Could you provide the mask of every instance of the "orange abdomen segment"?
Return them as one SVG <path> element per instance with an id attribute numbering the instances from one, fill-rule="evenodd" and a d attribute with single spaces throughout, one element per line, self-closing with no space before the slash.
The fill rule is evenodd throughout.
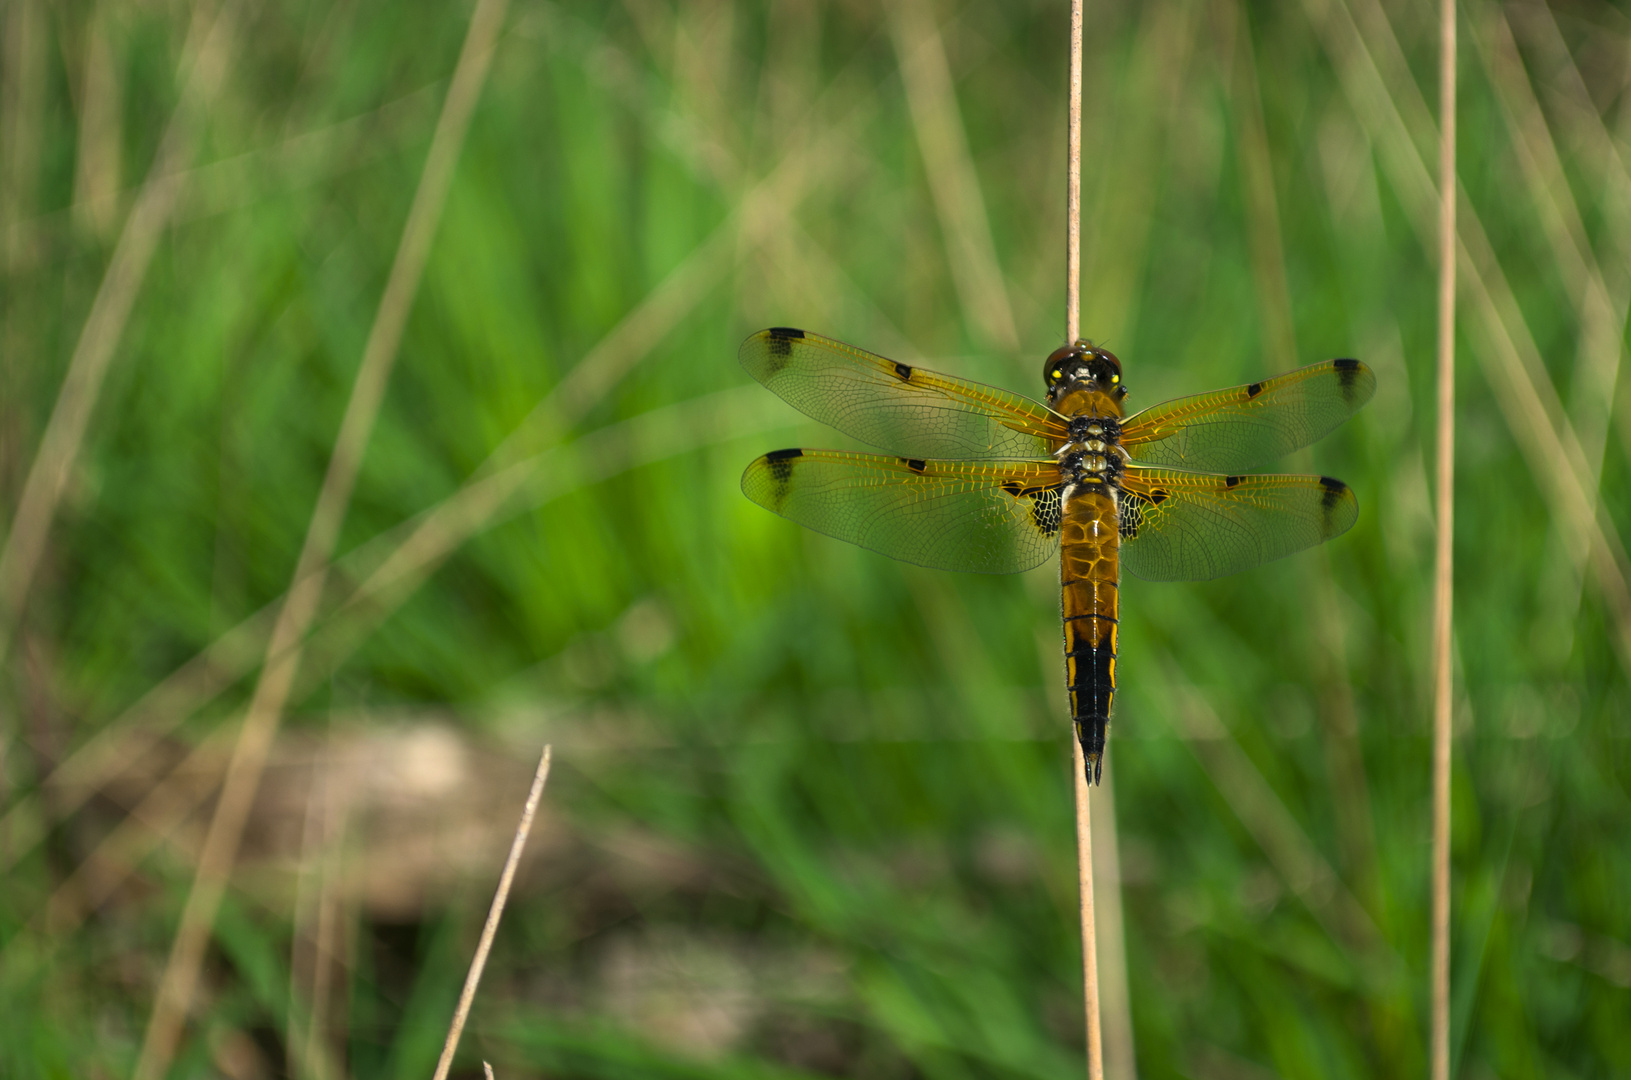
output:
<path id="1" fill-rule="evenodd" d="M 1066 500 L 1061 527 L 1061 575 L 1067 684 L 1077 736 L 1083 749 L 1089 779 L 1096 782 L 1100 774 L 1114 691 L 1119 607 L 1119 523 L 1115 502 L 1106 488 L 1089 486 L 1079 489 Z"/>

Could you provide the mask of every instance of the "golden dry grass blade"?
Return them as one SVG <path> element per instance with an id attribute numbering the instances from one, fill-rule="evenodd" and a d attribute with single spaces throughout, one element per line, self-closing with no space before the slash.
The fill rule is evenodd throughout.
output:
<path id="1" fill-rule="evenodd" d="M 1087 1063 L 1089 1080 L 1104 1080 L 1104 1063 L 1099 991 L 1090 790 L 1086 777 L 1086 762 L 1079 740 L 1070 739 L 1073 749 L 1072 773 L 1075 793 L 1077 848 L 1080 883 L 1079 909 L 1082 944 Z"/>
<path id="2" fill-rule="evenodd" d="M 1593 239 L 1608 252 L 1625 252 L 1631 239 L 1631 190 L 1617 154 L 1596 155 L 1610 164 L 1602 172 L 1605 192 L 1600 223 L 1589 237 L 1548 121 L 1539 103 L 1504 12 L 1491 8 L 1475 21 L 1474 41 L 1512 137 L 1511 146 L 1573 306 L 1580 333 L 1570 391 L 1569 412 L 1580 438 L 1593 504 L 1600 503 L 1602 473 L 1625 348 L 1623 338 L 1631 296 L 1631 279 L 1621 258 L 1612 260 L 1607 274 L 1593 251 Z M 1585 577 L 1561 568 L 1584 566 L 1590 558 L 1586 536 L 1554 527 L 1563 546 L 1573 549 L 1552 573 L 1561 580 L 1547 590 L 1545 608 L 1563 656 L 1572 650 Z M 1606 138 L 1594 106 L 1590 113 L 1598 122 L 1572 124 L 1574 141 L 1590 141 L 1593 132 Z M 1568 71 L 1574 67 L 1566 48 L 1562 52 Z M 1556 30 L 1550 18 L 1539 20 Z"/>
<path id="3" fill-rule="evenodd" d="M 758 386 L 737 388 L 648 413 L 584 437 L 575 444 L 534 456 L 467 488 L 413 524 L 419 525 L 308 639 L 296 693 L 302 693 L 327 680 L 395 609 L 474 531 L 495 524 L 508 514 L 543 505 L 567 492 L 639 466 L 786 423 L 768 410 Z M 177 828 L 215 791 L 236 724 L 223 724 L 174 768 L 156 775 L 146 794 L 57 890 L 37 924 L 62 935 L 113 894 L 154 850 L 171 841 Z M 138 727 L 126 733 L 137 759 L 162 736 Z M 63 792 L 84 798 L 94 791 L 88 765 L 76 773 L 83 786 Z M 118 741 L 103 741 L 99 758 L 112 764 L 126 752 Z M 196 775 L 192 781 L 178 786 L 177 780 Z"/>
<path id="4" fill-rule="evenodd" d="M 7 5 L 0 20 L 0 268 L 8 275 L 22 272 L 31 260 L 35 245 L 28 223 L 34 213 L 38 182 L 41 132 L 47 85 L 49 50 L 46 35 L 46 5 L 38 0 L 21 0 Z"/>
<path id="5" fill-rule="evenodd" d="M 219 87 L 233 48 L 236 6 L 228 2 L 209 18 L 202 9 L 196 14 L 184 55 L 185 80 L 182 98 L 167 127 L 151 170 L 126 222 L 70 360 L 69 367 L 29 472 L 0 557 L 0 657 L 7 651 L 64 492 L 75 467 L 92 412 L 147 269 L 181 193 L 184 164 L 191 159 L 202 108 Z"/>
<path id="6" fill-rule="evenodd" d="M 1102 87 L 1112 98 L 1095 106 L 1107 130 L 1095 136 L 1096 155 L 1117 162 L 1116 168 L 1096 170 L 1091 217 L 1084 242 L 1096 252 L 1113 253 L 1113 257 L 1091 259 L 1080 267 L 1079 296 L 1081 333 L 1126 355 L 1138 322 L 1138 302 L 1143 293 L 1157 193 L 1154 183 L 1127 183 L 1124 178 L 1159 176 L 1163 160 L 1179 129 L 1177 123 L 1195 86 L 1192 63 L 1201 25 L 1195 3 L 1146 4 L 1139 13 L 1140 24 L 1125 81 Z M 1104 148 L 1099 148 L 1099 139 L 1109 140 Z"/>
<path id="7" fill-rule="evenodd" d="M 1544 5 L 1514 5 L 1497 13 L 1518 23 L 1527 43 L 1555 75 L 1543 85 L 1552 107 L 1548 114 L 1563 134 L 1563 143 L 1582 155 L 1588 166 L 1585 172 L 1602 178 L 1603 190 L 1599 206 L 1606 235 L 1599 240 L 1606 251 L 1621 253 L 1621 257 L 1608 260 L 1608 283 L 1615 298 L 1628 288 L 1624 238 L 1631 230 L 1631 173 L 1624 150 L 1631 125 L 1627 111 L 1621 108 L 1617 132 L 1611 133 L 1561 32 L 1555 15 Z M 1625 461 L 1631 462 L 1631 395 L 1624 392 L 1623 385 L 1612 402 L 1615 429 Z"/>
<path id="8" fill-rule="evenodd" d="M 1219 791 L 1267 857 L 1286 887 L 1303 901 L 1332 939 L 1354 956 L 1368 976 L 1379 982 L 1391 980 L 1403 967 L 1380 931 L 1249 756 L 1243 750 L 1203 696 L 1188 684 L 1171 658 L 1162 658 L 1154 666 L 1171 692 L 1167 698 L 1181 733 Z"/>
<path id="9" fill-rule="evenodd" d="M 406 525 L 365 544 L 343 562 L 348 567 L 374 567 L 365 584 L 342 603 L 349 608 L 378 604 L 387 584 L 411 578 L 417 583 L 468 537 L 483 529 L 509 498 L 535 475 L 538 448 L 550 445 L 637 364 L 728 272 L 741 243 L 757 244 L 783 231 L 792 220 L 795 208 L 826 177 L 821 165 L 841 158 L 826 151 L 862 118 L 857 110 L 812 140 L 796 140 L 794 150 L 744 198 L 736 211 L 601 340 L 459 490 Z M 53 809 L 59 814 L 70 813 L 194 711 L 250 672 L 265 657 L 282 598 L 278 599 L 232 628 L 113 720 L 59 765 L 41 784 L 54 790 Z M 24 798 L 0 816 L 0 871 L 13 863 L 44 835 L 45 819 L 37 799 Z"/>
<path id="10" fill-rule="evenodd" d="M 1262 328 L 1267 371 L 1290 370 L 1299 365 L 1289 288 L 1287 281 L 1279 211 L 1250 25 L 1240 4 L 1230 8 L 1231 26 L 1238 46 L 1233 68 L 1236 79 L 1229 95 L 1237 131 L 1236 143 L 1242 180 L 1252 264 Z"/>
<path id="11" fill-rule="evenodd" d="M 1598 261 L 1548 120 L 1538 101 L 1504 11 L 1492 7 L 1475 24 L 1474 41 L 1512 137 L 1510 142 L 1582 330 L 1572 387 L 1571 415 L 1593 475 L 1600 473 L 1621 359 L 1631 274 L 1620 260 L 1612 268 L 1612 284 Z M 1608 251 L 1626 251 L 1631 214 L 1614 196 L 1631 197 L 1631 187 L 1620 188 L 1625 173 L 1608 170 L 1604 218 L 1594 237 Z"/>
<path id="12" fill-rule="evenodd" d="M 1453 667 L 1452 632 L 1454 503 L 1454 351 L 1457 247 L 1456 238 L 1457 181 L 1455 147 L 1456 118 L 1456 0 L 1441 0 L 1440 42 L 1439 267 L 1437 347 L 1436 531 L 1432 626 L 1434 675 L 1432 781 L 1431 1037 L 1430 1062 L 1432 1080 L 1450 1080 L 1450 805 Z"/>
<path id="13" fill-rule="evenodd" d="M 1081 167 L 1083 72 L 1083 0 L 1072 0 L 1070 16 L 1070 58 L 1068 99 L 1066 259 L 1066 341 L 1073 342 L 1079 337 L 1080 325 L 1081 265 Z"/>
<path id="14" fill-rule="evenodd" d="M 1126 956 L 1118 835 L 1114 796 L 1114 770 L 1106 770 L 1092 797 L 1097 804 L 1093 846 L 1095 901 L 1095 922 L 1106 1078 L 1110 1080 L 1137 1080 L 1136 1057 Z"/>
<path id="15" fill-rule="evenodd" d="M 82 233 L 97 239 L 110 235 L 116 225 L 119 209 L 122 131 L 122 90 L 110 36 L 111 4 L 100 1 L 89 14 L 80 61 L 80 103 L 72 202 L 73 220 Z"/>
<path id="16" fill-rule="evenodd" d="M 347 792 L 334 781 L 334 739 L 324 738 L 320 752 L 313 757 L 297 874 L 291 938 L 289 1015 L 286 1029 L 285 1054 L 293 1080 L 331 1080 L 344 1074 L 328 1044 L 328 1021 L 332 1004 L 339 916 L 339 865 L 349 808 Z"/>
<path id="17" fill-rule="evenodd" d="M 435 1073 L 433 1080 L 446 1080 L 455 1053 L 499 923 L 501 919 L 515 872 L 529 836 L 534 816 L 550 771 L 551 747 L 546 745 L 543 751 L 475 953 L 465 981 Z"/>
<path id="18" fill-rule="evenodd" d="M 317 613 L 328 566 L 440 217 L 469 121 L 486 78 L 508 0 L 479 0 L 471 21 L 357 375 L 290 588 L 272 632 L 265 663 L 229 768 L 151 1015 L 135 1073 L 136 1080 L 159 1080 L 169 1068 L 189 1009 L 208 942 L 266 760 L 300 662 L 300 645 Z"/>
<path id="19" fill-rule="evenodd" d="M 1083 963 L 1087 1069 L 1090 1080 L 1103 1080 L 1104 1072 L 1096 945 L 1090 799 L 1084 753 L 1077 738 L 1070 739 L 1073 752 L 1072 770 L 1078 849 L 1079 895 Z M 1083 53 L 1083 0 L 1072 0 L 1070 28 L 1070 80 L 1068 110 L 1068 142 L 1066 306 L 1067 341 L 1076 341 L 1080 324 L 1082 83 Z"/>
<path id="20" fill-rule="evenodd" d="M 173 840 L 177 831 L 215 793 L 241 725 L 236 718 L 220 724 L 146 792 L 124 817 L 56 888 L 42 913 L 33 922 L 37 933 L 64 939 L 88 916 L 110 900 L 156 848 Z"/>
<path id="21" fill-rule="evenodd" d="M 992 235 L 987 209 L 959 109 L 943 39 L 928 0 L 903 0 L 889 7 L 890 26 L 916 137 L 944 238 L 950 270 L 971 335 L 985 345 L 1011 352 L 1019 349 L 1019 339 Z"/>
<path id="22" fill-rule="evenodd" d="M 1631 671 L 1631 564 L 1613 522 L 1595 508 L 1584 452 L 1539 356 L 1538 349 L 1477 214 L 1462 193 L 1458 207 L 1457 243 L 1461 285 L 1467 300 L 1465 333 L 1477 339 L 1473 352 L 1496 395 L 1503 417 L 1520 444 L 1550 510 L 1584 541 L 1576 551 L 1582 575 L 1588 568 L 1602 588 L 1623 667 Z M 1425 249 L 1433 251 L 1437 242 L 1437 189 L 1418 141 L 1418 135 L 1432 135 L 1424 144 L 1437 146 L 1437 128 L 1412 80 L 1385 14 L 1370 0 L 1352 0 L 1364 13 L 1365 34 L 1346 3 L 1303 0 L 1311 19 L 1321 32 L 1350 104 L 1381 150 L 1381 160 Z"/>

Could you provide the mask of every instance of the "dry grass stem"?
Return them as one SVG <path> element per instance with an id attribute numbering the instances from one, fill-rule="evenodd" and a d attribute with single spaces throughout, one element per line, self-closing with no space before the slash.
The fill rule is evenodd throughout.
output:
<path id="1" fill-rule="evenodd" d="M 1515 434 L 1552 514 L 1567 524 L 1569 533 L 1587 541 L 1570 552 L 1580 559 L 1578 573 L 1592 572 L 1602 589 L 1624 669 L 1631 670 L 1631 564 L 1613 521 L 1598 511 L 1589 493 L 1595 486 L 1579 440 L 1540 358 L 1538 348 L 1481 222 L 1462 192 L 1456 231 L 1459 266 L 1471 316 L 1465 332 L 1476 337 L 1471 353 L 1480 361 L 1509 429 Z M 1379 144 L 1380 157 L 1426 250 L 1437 252 L 1439 190 L 1416 138 L 1438 146 L 1437 130 L 1384 13 L 1372 0 L 1354 0 L 1364 17 L 1365 34 L 1346 3 L 1303 0 L 1315 25 L 1325 34 L 1325 43 L 1357 116 Z"/>
<path id="2" fill-rule="evenodd" d="M 1113 770 L 1106 770 L 1097 789 L 1098 813 L 1092 855 L 1095 866 L 1095 938 L 1099 972 L 1107 1080 L 1136 1080 L 1137 1070 L 1126 956 L 1119 849 L 1115 807 Z"/>
<path id="3" fill-rule="evenodd" d="M 209 20 L 200 8 L 190 31 L 183 66 L 186 73 L 182 98 L 166 129 L 153 164 L 122 231 L 71 358 L 67 372 L 28 475 L 0 557 L 0 657 L 6 653 L 24 605 L 60 503 L 79 456 L 89 421 L 141 284 L 182 189 L 184 164 L 191 158 L 202 107 L 218 91 L 232 50 L 235 8 L 227 3 Z"/>
<path id="4" fill-rule="evenodd" d="M 548 777 L 551 761 L 551 747 L 546 744 L 542 754 L 474 956 L 466 978 L 434 1076 L 434 1080 L 445 1080 L 455 1053 L 499 923 L 501 919 L 511 885 L 528 837 L 540 798 Z M 491 1073 L 490 1066 L 486 1066 L 489 1077 Z"/>
<path id="5" fill-rule="evenodd" d="M 1431 1080 L 1450 1080 L 1450 954 L 1450 808 L 1452 696 L 1452 625 L 1454 470 L 1454 362 L 1457 181 L 1455 163 L 1456 101 L 1456 0 L 1441 0 L 1440 107 L 1440 213 L 1437 357 L 1436 536 L 1433 623 L 1434 698 L 1433 719 L 1432 792 Z"/>
<path id="6" fill-rule="evenodd" d="M 992 235 L 988 214 L 957 102 L 945 44 L 927 0 L 904 0 L 890 7 L 890 25 L 913 124 L 944 239 L 953 280 L 972 336 L 984 345 L 1013 352 L 1019 349 L 1019 339 Z"/>
<path id="7" fill-rule="evenodd" d="M 1367 974 L 1376 980 L 1391 979 L 1403 966 L 1373 921 L 1266 778 L 1214 712 L 1208 701 L 1185 681 L 1178 666 L 1168 658 L 1156 667 L 1173 691 L 1169 702 L 1182 734 L 1218 790 L 1267 857 L 1285 886 L 1305 903 L 1334 943 L 1363 962 Z"/>
<path id="8" fill-rule="evenodd" d="M 1083 57 L 1083 0 L 1071 0 L 1070 67 L 1068 98 L 1066 255 L 1066 340 L 1073 343 L 1080 335 L 1081 251 L 1081 176 Z"/>
<path id="9" fill-rule="evenodd" d="M 1090 790 L 1086 777 L 1086 762 L 1079 741 L 1073 737 L 1073 774 L 1076 800 L 1076 827 L 1080 884 L 1079 907 L 1082 939 L 1087 1068 L 1089 1080 L 1103 1080 L 1104 1070 L 1099 994 L 1094 886 Z"/>
<path id="10" fill-rule="evenodd" d="M 364 544 L 344 560 L 347 566 L 376 567 L 341 605 L 343 611 L 372 606 L 376 622 L 390 612 L 382 596 L 389 585 L 396 603 L 467 538 L 489 525 L 517 493 L 545 469 L 558 468 L 559 459 L 536 452 L 552 444 L 645 357 L 730 271 L 732 253 L 743 239 L 758 244 L 791 221 L 796 207 L 825 178 L 823 163 L 842 160 L 828 148 L 863 119 L 862 112 L 855 111 L 814 138 L 799 141 L 771 173 L 750 190 L 735 211 L 572 369 L 563 381 L 491 455 L 458 490 L 405 525 Z M 74 751 L 41 784 L 54 790 L 54 807 L 59 814 L 73 811 L 183 720 L 249 672 L 267 656 L 268 643 L 286 597 L 272 602 L 221 636 Z M 0 871 L 9 866 L 44 835 L 44 818 L 36 798 L 23 798 L 0 818 Z M 738 426 L 721 429 L 722 439 L 749 432 L 751 422 L 736 410 L 726 409 Z M 653 415 L 628 422 L 636 426 L 663 418 Z"/>
<path id="11" fill-rule="evenodd" d="M 485 79 L 508 0 L 479 0 L 471 21 L 357 375 L 290 588 L 271 635 L 264 665 L 229 768 L 153 1009 L 135 1073 L 136 1080 L 159 1080 L 168 1069 L 192 1000 L 204 954 L 263 769 L 300 662 L 300 645 L 317 613 L 329 563 L 443 207 L 471 115 Z"/>
<path id="12" fill-rule="evenodd" d="M 340 912 L 340 863 L 349 797 L 334 783 L 333 739 L 323 741 L 321 753 L 313 757 L 297 877 L 290 968 L 291 995 L 286 1036 L 286 1056 L 292 1077 L 325 1080 L 345 1075 L 328 1044 L 328 1024 L 332 1003 Z"/>
<path id="13" fill-rule="evenodd" d="M 1242 9 L 1238 5 L 1230 10 L 1230 25 L 1239 46 L 1234 64 L 1235 84 L 1230 95 L 1233 114 L 1239 129 L 1237 144 L 1252 261 L 1268 370 L 1288 370 L 1298 365 L 1293 313 L 1285 265 L 1279 210 L 1250 27 Z"/>
<path id="14" fill-rule="evenodd" d="M 767 415 L 756 387 L 741 387 L 647 413 L 584 437 L 575 444 L 533 456 L 463 490 L 439 508 L 448 514 L 444 527 L 425 529 L 426 519 L 415 519 L 419 526 L 306 641 L 307 657 L 297 683 L 297 694 L 328 678 L 384 619 L 388 617 L 473 530 L 497 523 L 505 514 L 537 506 L 628 469 L 777 426 L 785 421 Z M 150 791 L 113 832 L 104 838 L 52 899 L 49 917 L 52 927 L 74 925 L 91 898 L 106 898 L 211 794 L 224 757 L 218 741 L 236 729 L 226 724 L 173 770 L 156 772 Z M 124 730 L 123 738 L 99 742 L 97 758 L 108 766 L 98 777 L 83 765 L 76 770 L 76 785 L 62 790 L 58 802 L 71 796 L 76 806 L 96 792 L 93 780 L 110 781 L 128 756 L 137 760 L 157 743 L 158 735 L 140 726 Z M 171 782 L 198 769 L 207 754 L 214 763 L 210 781 L 198 789 L 187 786 L 184 799 Z M 6 817 L 15 837 L 43 835 L 43 825 L 14 811 Z"/>
<path id="15" fill-rule="evenodd" d="M 1090 807 L 1085 758 L 1078 739 L 1073 737 L 1073 781 L 1076 809 L 1080 909 L 1083 958 L 1087 1067 L 1090 1080 L 1103 1080 L 1104 1073 L 1096 949 Z M 1080 334 L 1082 78 L 1083 60 L 1083 1 L 1072 0 L 1070 32 L 1070 74 L 1068 112 L 1066 311 L 1067 341 L 1075 342 Z"/>

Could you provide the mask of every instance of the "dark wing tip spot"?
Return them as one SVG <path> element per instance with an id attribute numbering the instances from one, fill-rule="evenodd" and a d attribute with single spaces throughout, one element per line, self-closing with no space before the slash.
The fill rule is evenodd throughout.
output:
<path id="1" fill-rule="evenodd" d="M 786 358 L 790 356 L 792 351 L 792 342 L 806 337 L 802 330 L 784 327 L 772 327 L 763 332 L 768 340 L 768 352 L 771 357 Z M 783 365 L 778 364 L 773 366 L 772 373 L 778 372 Z"/>
<path id="2" fill-rule="evenodd" d="M 1354 521 L 1351 516 L 1345 522 L 1336 516 L 1348 517 L 1342 510 L 1342 504 L 1352 498 L 1346 484 L 1329 476 L 1320 476 L 1319 484 L 1324 490 L 1319 501 L 1319 509 L 1324 512 L 1324 535 L 1328 538 L 1346 530 Z"/>
<path id="3" fill-rule="evenodd" d="M 895 363 L 894 368 L 896 375 L 903 381 L 909 381 L 911 377 L 913 369 L 909 365 L 902 363 Z"/>
<path id="4" fill-rule="evenodd" d="M 913 459 L 901 458 L 902 461 L 912 472 L 922 474 L 926 469 L 926 461 L 923 459 Z"/>
<path id="5" fill-rule="evenodd" d="M 1339 358 L 1332 361 L 1333 367 L 1337 374 L 1340 389 L 1345 399 L 1352 403 L 1357 392 L 1361 374 L 1364 370 L 1363 366 L 1357 359 L 1349 358 Z"/>
<path id="6" fill-rule="evenodd" d="M 804 450 L 795 448 L 770 452 L 764 456 L 773 484 L 773 489 L 768 494 L 768 506 L 776 512 L 780 513 L 787 496 L 795 460 L 803 456 Z"/>
<path id="7" fill-rule="evenodd" d="M 1248 398 L 1254 398 L 1260 394 L 1263 388 L 1261 382 L 1257 382 L 1249 385 L 1247 389 Z"/>
<path id="8" fill-rule="evenodd" d="M 1321 508 L 1327 519 L 1327 532 L 1331 531 L 1334 527 L 1332 517 L 1341 505 L 1349 490 L 1348 486 L 1342 481 L 1330 477 L 1320 476 L 1320 483 L 1323 489 L 1322 495 Z"/>
<path id="9" fill-rule="evenodd" d="M 1226 488 L 1232 488 L 1243 482 L 1244 477 L 1239 475 L 1232 475 L 1225 478 Z"/>

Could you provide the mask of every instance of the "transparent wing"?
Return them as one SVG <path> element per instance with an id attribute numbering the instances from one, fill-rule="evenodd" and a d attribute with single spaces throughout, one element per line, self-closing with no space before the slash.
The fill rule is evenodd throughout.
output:
<path id="1" fill-rule="evenodd" d="M 1357 500 L 1349 487 L 1337 479 L 1307 475 L 1254 475 L 1234 476 L 1188 473 L 1131 466 L 1123 475 L 1120 513 L 1122 566 L 1137 577 L 1153 581 L 1204 580 L 1240 572 L 1318 544 L 1348 530 L 1358 518 Z"/>
<path id="2" fill-rule="evenodd" d="M 1357 360 L 1339 359 L 1315 364 L 1259 382 L 1165 402 L 1138 413 L 1123 423 L 1121 443 L 1139 463 L 1204 471 L 1232 472 L 1253 468 L 1278 459 L 1321 438 L 1352 415 L 1372 397 L 1376 384 L 1374 372 Z"/>
<path id="3" fill-rule="evenodd" d="M 1011 573 L 1027 570 L 1047 560 L 1057 547 L 1060 518 L 1059 471 L 1054 462 L 1009 461 L 986 463 L 911 459 L 842 452 L 794 449 L 770 453 L 750 463 L 742 478 L 742 491 L 756 503 L 806 527 L 909 563 L 940 569 L 988 573 Z"/>
<path id="4" fill-rule="evenodd" d="M 746 338 L 738 354 L 743 367 L 756 379 L 800 411 L 855 438 L 892 453 L 947 459 L 1017 459 L 1047 457 L 1066 436 L 1066 420 L 1040 403 L 1002 390 L 896 362 L 837 341 L 796 329 L 771 328 Z"/>

